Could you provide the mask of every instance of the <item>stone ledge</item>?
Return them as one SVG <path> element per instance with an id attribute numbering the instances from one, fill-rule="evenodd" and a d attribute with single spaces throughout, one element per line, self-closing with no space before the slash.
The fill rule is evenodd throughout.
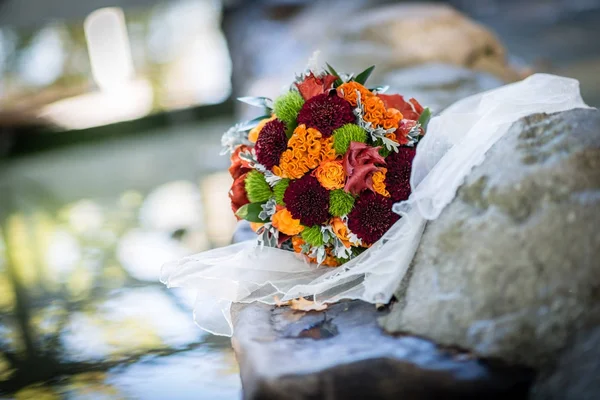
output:
<path id="1" fill-rule="evenodd" d="M 239 363 L 245 399 L 334 399 L 357 398 L 386 399 L 462 399 L 475 398 L 498 399 L 505 398 L 526 399 L 534 375 L 530 369 L 510 367 L 476 359 L 468 354 L 441 348 L 427 340 L 411 336 L 392 336 L 385 334 L 377 324 L 377 319 L 387 312 L 377 312 L 373 305 L 358 301 L 350 301 L 332 305 L 326 312 L 301 313 L 292 311 L 288 307 L 276 308 L 260 304 L 234 305 L 235 334 L 232 342 Z"/>

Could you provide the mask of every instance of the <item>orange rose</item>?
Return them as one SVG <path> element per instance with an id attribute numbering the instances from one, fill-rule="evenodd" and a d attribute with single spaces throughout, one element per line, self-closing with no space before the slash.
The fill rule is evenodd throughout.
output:
<path id="1" fill-rule="evenodd" d="M 250 222 L 250 226 L 253 231 L 256 232 L 257 232 L 259 228 L 261 228 L 264 224 L 265 223 L 254 222 Z"/>
<path id="2" fill-rule="evenodd" d="M 336 217 L 331 220 L 331 225 L 335 234 L 343 243 L 346 248 L 350 248 L 351 244 L 349 240 L 349 232 L 348 228 L 341 218 Z"/>
<path id="3" fill-rule="evenodd" d="M 317 179 L 322 186 L 327 189 L 331 190 L 343 188 L 346 180 L 346 176 L 343 165 L 341 161 L 323 161 L 315 171 L 314 174 Z"/>
<path id="4" fill-rule="evenodd" d="M 376 172 L 374 173 L 372 177 L 373 189 L 375 192 L 385 197 L 390 197 L 390 195 L 386 188 L 385 181 L 387 170 L 386 168 L 381 168 Z"/>
<path id="5" fill-rule="evenodd" d="M 276 228 L 282 233 L 292 236 L 298 234 L 304 230 L 304 226 L 301 225 L 299 219 L 294 219 L 291 214 L 287 209 L 281 209 L 274 214 L 272 218 L 272 225 Z"/>

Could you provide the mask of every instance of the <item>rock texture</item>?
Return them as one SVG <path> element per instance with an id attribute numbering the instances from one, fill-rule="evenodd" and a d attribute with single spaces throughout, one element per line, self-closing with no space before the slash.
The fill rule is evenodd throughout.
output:
<path id="1" fill-rule="evenodd" d="M 323 51 L 326 58 L 340 63 L 350 70 L 359 70 L 362 65 L 377 64 L 380 73 L 432 62 L 442 63 L 490 73 L 506 81 L 518 80 L 521 74 L 508 65 L 505 48 L 492 32 L 451 7 L 443 4 L 425 3 L 405 3 L 379 7 L 366 11 L 360 11 L 346 17 L 345 23 L 336 25 L 331 31 L 330 35 L 333 39 Z"/>
<path id="2" fill-rule="evenodd" d="M 239 363 L 245 399 L 468 399 L 525 399 L 533 376 L 531 369 L 508 367 L 475 359 L 468 354 L 438 347 L 428 340 L 407 336 L 395 337 L 384 334 L 375 320 L 386 313 L 376 311 L 375 306 L 358 301 L 336 303 L 324 312 L 297 313 L 286 307 L 275 308 L 260 304 L 236 305 L 234 311 L 235 335 L 232 342 Z"/>
<path id="3" fill-rule="evenodd" d="M 600 326 L 600 113 L 596 110 L 575 110 L 551 115 L 534 115 L 517 122 L 489 152 L 484 163 L 476 167 L 459 189 L 456 197 L 438 219 L 428 224 L 411 268 L 411 272 L 397 293 L 400 301 L 383 323 L 388 331 L 421 335 L 442 344 L 459 346 L 486 357 L 495 357 L 536 368 L 543 374 L 557 373 L 549 382 L 561 381 L 560 366 L 572 364 L 572 354 L 580 354 L 585 333 Z M 570 378 L 585 379 L 600 376 L 600 361 L 596 359 L 586 378 L 570 372 Z"/>

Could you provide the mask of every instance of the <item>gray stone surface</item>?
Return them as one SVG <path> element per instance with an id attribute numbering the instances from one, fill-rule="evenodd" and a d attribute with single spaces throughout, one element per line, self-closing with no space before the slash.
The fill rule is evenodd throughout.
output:
<path id="1" fill-rule="evenodd" d="M 385 334 L 377 324 L 377 318 L 385 315 L 385 311 L 376 311 L 374 305 L 356 301 L 335 304 L 324 312 L 294 312 L 287 307 L 275 308 L 260 304 L 234 305 L 235 334 L 232 342 L 239 363 L 245 399 L 479 399 L 525 399 L 533 376 L 530 369 L 506 366 L 474 359 L 470 354 L 450 349 L 443 349 L 424 339 L 408 336 L 395 337 Z"/>
<path id="2" fill-rule="evenodd" d="M 558 358 L 557 366 L 549 373 L 541 375 L 532 391 L 531 400 L 597 400 L 600 396 L 600 376 L 599 372 L 600 354 L 600 326 L 589 331 L 577 334 Z"/>
<path id="3" fill-rule="evenodd" d="M 575 110 L 551 115 L 534 115 L 517 122 L 490 151 L 483 164 L 475 168 L 458 191 L 457 196 L 437 220 L 428 224 L 413 264 L 411 274 L 397 294 L 401 300 L 382 324 L 390 332 L 408 332 L 430 338 L 439 343 L 469 349 L 480 355 L 535 367 L 543 374 L 551 372 L 561 353 L 578 344 L 578 335 L 600 325 L 600 113 L 596 110 Z M 596 360 L 587 376 L 600 376 L 600 360 Z"/>

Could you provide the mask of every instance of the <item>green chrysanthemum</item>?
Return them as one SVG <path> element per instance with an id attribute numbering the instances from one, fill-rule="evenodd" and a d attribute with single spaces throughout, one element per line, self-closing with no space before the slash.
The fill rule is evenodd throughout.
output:
<path id="1" fill-rule="evenodd" d="M 320 227 L 318 225 L 314 225 L 314 226 L 304 229 L 301 234 L 303 240 L 308 244 L 315 247 L 319 246 L 324 245 L 323 235 L 322 235 Z"/>
<path id="2" fill-rule="evenodd" d="M 275 199 L 278 205 L 285 206 L 285 204 L 283 200 L 284 195 L 287 188 L 289 186 L 290 180 L 286 178 L 284 178 L 277 182 L 273 188 L 273 191 Z"/>
<path id="3" fill-rule="evenodd" d="M 274 112 L 277 117 L 286 124 L 288 138 L 292 134 L 297 125 L 297 116 L 305 101 L 299 93 L 295 91 L 290 91 L 274 100 Z"/>
<path id="4" fill-rule="evenodd" d="M 329 210 L 330 214 L 334 216 L 339 217 L 343 216 L 349 213 L 352 209 L 354 204 L 355 198 L 350 194 L 341 189 L 337 189 L 330 192 L 330 201 Z"/>
<path id="5" fill-rule="evenodd" d="M 249 172 L 246 178 L 245 183 L 245 187 L 248 199 L 253 203 L 258 203 L 266 201 L 273 195 L 272 191 L 263 174 L 259 172 L 254 170 Z"/>
<path id="6" fill-rule="evenodd" d="M 342 155 L 346 153 L 351 142 L 357 142 L 366 143 L 367 139 L 367 135 L 366 131 L 357 125 L 353 124 L 347 124 L 333 131 L 333 135 L 334 141 L 334 148 L 337 154 Z"/>

